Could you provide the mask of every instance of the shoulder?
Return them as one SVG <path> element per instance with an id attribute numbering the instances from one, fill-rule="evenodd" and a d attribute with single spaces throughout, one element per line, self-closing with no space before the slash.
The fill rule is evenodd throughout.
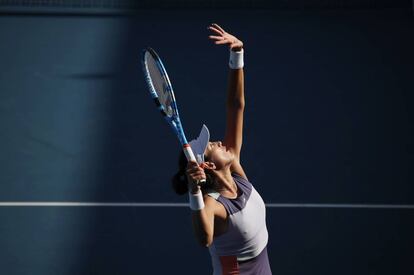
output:
<path id="1" fill-rule="evenodd" d="M 218 202 L 214 198 L 207 194 L 204 194 L 203 197 L 205 205 L 209 207 L 215 207 Z"/>
<path id="2" fill-rule="evenodd" d="M 225 218 L 227 215 L 227 213 L 223 204 L 222 204 L 212 197 L 206 194 L 203 196 L 206 210 L 210 211 L 215 214 L 213 215 L 216 217 Z"/>

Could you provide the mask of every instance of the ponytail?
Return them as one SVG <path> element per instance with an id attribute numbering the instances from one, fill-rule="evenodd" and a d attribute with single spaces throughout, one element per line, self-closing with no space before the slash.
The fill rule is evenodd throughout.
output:
<path id="1" fill-rule="evenodd" d="M 175 192 L 179 195 L 187 194 L 188 190 L 188 182 L 186 173 L 187 161 L 187 160 L 183 151 L 182 150 L 179 156 L 178 167 L 178 171 L 172 178 L 172 187 Z"/>

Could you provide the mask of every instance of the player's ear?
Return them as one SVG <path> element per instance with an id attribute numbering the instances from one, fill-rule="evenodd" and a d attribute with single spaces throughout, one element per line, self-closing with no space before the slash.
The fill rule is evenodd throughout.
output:
<path id="1" fill-rule="evenodd" d="M 206 161 L 208 162 L 204 162 L 202 165 L 203 169 L 210 170 L 215 170 L 216 168 L 215 164 L 212 162 Z"/>

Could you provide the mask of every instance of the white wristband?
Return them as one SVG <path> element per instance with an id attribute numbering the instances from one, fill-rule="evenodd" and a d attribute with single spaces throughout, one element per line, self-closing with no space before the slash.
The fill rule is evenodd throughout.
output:
<path id="1" fill-rule="evenodd" d="M 189 202 L 191 210 L 200 210 L 204 208 L 204 203 L 202 194 L 201 190 L 197 190 L 199 191 L 195 194 L 190 193 L 192 192 L 187 193 L 189 194 Z"/>
<path id="2" fill-rule="evenodd" d="M 237 52 L 230 50 L 229 67 L 232 69 L 240 69 L 244 67 L 244 61 L 243 54 L 244 56 L 244 51 L 242 48 L 241 51 L 237 51 Z"/>

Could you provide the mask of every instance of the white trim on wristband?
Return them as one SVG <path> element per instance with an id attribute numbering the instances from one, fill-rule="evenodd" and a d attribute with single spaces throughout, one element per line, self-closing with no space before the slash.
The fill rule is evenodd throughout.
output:
<path id="1" fill-rule="evenodd" d="M 244 52 L 243 47 L 241 50 L 236 52 L 231 50 L 230 49 L 229 67 L 232 69 L 240 69 L 244 67 Z"/>
<path id="2" fill-rule="evenodd" d="M 199 191 L 195 194 L 190 193 L 192 192 L 187 193 L 189 194 L 189 203 L 191 210 L 199 210 L 203 209 L 205 205 L 204 204 L 203 196 L 201 190 L 197 190 Z"/>

